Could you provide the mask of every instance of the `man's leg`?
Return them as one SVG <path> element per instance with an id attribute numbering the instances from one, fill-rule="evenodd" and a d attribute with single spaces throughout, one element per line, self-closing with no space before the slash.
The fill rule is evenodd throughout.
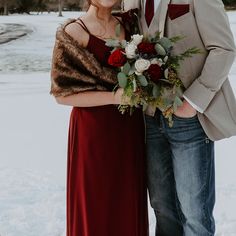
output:
<path id="1" fill-rule="evenodd" d="M 148 186 L 150 198 L 151 205 L 154 210 L 156 217 L 156 236 L 183 236 L 183 228 L 179 216 L 176 205 L 177 205 L 176 193 L 173 169 L 171 152 L 169 143 L 162 131 L 160 124 L 159 113 L 154 117 L 146 116 L 147 149 L 148 182 Z"/>
<path id="2" fill-rule="evenodd" d="M 181 118 L 174 116 L 174 126 L 171 128 L 167 127 L 167 132 L 171 146 L 172 153 L 174 174 L 176 183 L 176 187 L 178 198 L 180 202 L 180 206 L 185 219 L 184 228 L 184 235 L 189 236 L 212 236 L 215 232 L 215 224 L 213 216 L 213 210 L 215 202 L 215 179 L 214 156 L 214 142 L 208 139 L 197 117 L 189 118 Z"/>

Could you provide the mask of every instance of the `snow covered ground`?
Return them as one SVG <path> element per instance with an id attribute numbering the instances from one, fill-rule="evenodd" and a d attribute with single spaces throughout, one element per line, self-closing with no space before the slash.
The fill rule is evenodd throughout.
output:
<path id="1" fill-rule="evenodd" d="M 32 29 L 33 33 L 11 42 L 0 45 L 0 236 L 64 236 L 65 222 L 65 194 L 67 134 L 70 108 L 57 105 L 54 100 L 49 94 L 50 78 L 49 74 L 52 49 L 56 27 L 68 17 L 78 17 L 80 13 L 64 13 L 65 18 L 58 18 L 54 13 L 39 15 L 24 16 L 14 15 L 6 17 L 0 15 L 0 24 L 11 23 L 23 24 Z M 215 214 L 217 225 L 217 236 L 236 236 L 236 194 L 235 153 L 236 137 L 221 141 L 216 143 L 216 158 L 217 202 L 215 210 Z M 228 12 L 233 32 L 236 39 L 236 12 Z M 230 72 L 230 79 L 236 94 L 236 62 Z M 150 211 L 151 236 L 154 236 L 154 218 Z"/>

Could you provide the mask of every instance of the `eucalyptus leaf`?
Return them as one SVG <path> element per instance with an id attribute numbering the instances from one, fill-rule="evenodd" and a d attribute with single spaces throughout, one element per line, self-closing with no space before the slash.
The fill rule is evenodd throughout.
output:
<path id="1" fill-rule="evenodd" d="M 123 67 L 123 72 L 127 75 L 128 75 L 131 68 L 130 64 L 129 63 L 128 61 Z"/>
<path id="2" fill-rule="evenodd" d="M 167 52 L 173 45 L 173 44 L 170 39 L 169 39 L 165 37 L 161 38 L 158 42 L 163 48 L 164 46 L 164 48 Z"/>
<path id="3" fill-rule="evenodd" d="M 176 112 L 178 107 L 176 103 L 174 101 L 173 106 L 173 111 Z"/>
<path id="4" fill-rule="evenodd" d="M 160 95 L 161 94 L 160 87 L 155 84 L 153 84 L 153 88 L 152 93 L 154 98 L 158 98 Z"/>
<path id="5" fill-rule="evenodd" d="M 132 65 L 128 74 L 129 75 L 133 75 L 134 74 L 136 70 L 134 65 Z"/>
<path id="6" fill-rule="evenodd" d="M 119 72 L 117 76 L 118 78 L 119 85 L 121 88 L 125 88 L 127 84 L 127 77 L 124 73 L 120 72 L 120 74 Z"/>
<path id="7" fill-rule="evenodd" d="M 166 55 L 166 51 L 162 45 L 158 43 L 155 45 L 155 49 L 158 54 L 162 56 L 165 56 Z"/>
<path id="8" fill-rule="evenodd" d="M 183 89 L 180 87 L 176 87 L 176 92 L 177 96 L 182 97 L 183 95 Z"/>
<path id="9" fill-rule="evenodd" d="M 113 39 L 109 39 L 107 40 L 106 41 L 106 46 L 111 47 L 119 47 L 120 45 L 120 44 L 119 40 Z"/>
<path id="10" fill-rule="evenodd" d="M 163 104 L 165 107 L 169 107 L 171 104 L 172 103 L 170 99 L 166 98 L 163 98 Z"/>
<path id="11" fill-rule="evenodd" d="M 117 76 L 119 78 L 117 79 L 123 78 L 127 79 L 127 77 L 125 73 L 121 72 L 119 72 Z"/>
<path id="12" fill-rule="evenodd" d="M 142 86 L 146 87 L 148 84 L 148 82 L 145 76 L 143 75 L 139 75 L 138 78 L 139 81 Z"/>
<path id="13" fill-rule="evenodd" d="M 118 24 L 115 29 L 116 37 L 119 38 L 121 34 L 121 24 Z"/>
<path id="14" fill-rule="evenodd" d="M 177 106 L 182 106 L 183 104 L 182 100 L 177 96 L 176 95 L 174 102 Z"/>

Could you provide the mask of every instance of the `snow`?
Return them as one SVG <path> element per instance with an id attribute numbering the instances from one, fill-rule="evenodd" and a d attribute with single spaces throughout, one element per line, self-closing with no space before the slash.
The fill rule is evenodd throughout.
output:
<path id="1" fill-rule="evenodd" d="M 22 15 L 0 16 L 0 28 L 4 29 L 3 24 L 20 24 L 25 25 L 34 32 L 0 46 L 0 150 L 0 236 L 65 236 L 65 196 L 67 137 L 70 108 L 57 105 L 53 97 L 49 95 L 50 79 L 50 62 L 56 27 L 68 17 L 78 17 L 81 13 L 67 12 L 63 18 L 56 17 L 55 13 L 39 15 Z M 217 226 L 217 236 L 231 236 L 236 235 L 236 180 L 235 167 L 236 163 L 234 147 L 236 143 L 236 137 L 216 142 L 216 171 L 217 201 L 215 209 L 215 214 Z M 236 39 L 236 12 L 228 12 L 229 17 L 233 32 Z M 230 73 L 230 80 L 236 94 L 236 62 Z M 150 216 L 151 236 L 154 236 L 154 218 L 150 207 Z"/>

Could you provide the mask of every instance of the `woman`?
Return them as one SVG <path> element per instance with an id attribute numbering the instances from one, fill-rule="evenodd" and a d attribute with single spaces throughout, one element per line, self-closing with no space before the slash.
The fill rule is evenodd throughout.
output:
<path id="1" fill-rule="evenodd" d="M 146 188 L 144 146 L 144 127 L 142 111 L 138 110 L 131 116 L 127 114 L 123 115 L 119 113 L 116 105 L 121 104 L 123 90 L 119 89 L 115 94 L 112 90 L 115 84 L 105 76 L 110 74 L 115 78 L 114 70 L 109 69 L 107 60 L 112 49 L 105 45 L 105 38 L 116 38 L 115 27 L 121 23 L 121 19 L 111 15 L 112 8 L 117 4 L 118 0 L 93 0 L 92 2 L 88 1 L 89 9 L 80 19 L 74 20 L 62 27 L 63 35 L 62 39 L 58 36 L 57 41 L 62 41 L 67 37 L 63 46 L 55 46 L 52 73 L 53 80 L 51 93 L 55 96 L 59 104 L 68 105 L 73 107 L 71 114 L 69 132 L 67 174 L 67 236 L 148 236 L 148 230 Z M 76 68 L 70 65 L 79 58 L 80 71 L 78 76 L 81 83 L 72 89 L 65 85 L 71 79 L 68 75 L 74 76 L 74 72 L 70 72 L 68 68 Z M 129 37 L 128 33 L 122 26 L 119 40 Z M 63 47 L 73 51 L 70 55 L 64 51 L 58 57 L 58 51 Z M 73 58 L 66 69 L 61 69 L 69 58 Z M 59 86 L 64 86 L 64 91 L 58 92 Z M 75 44 L 77 48 L 69 49 L 72 47 L 68 42 Z M 98 80 L 94 79 L 102 67 Z M 92 80 L 89 88 L 85 82 Z M 56 60 L 61 57 L 60 63 Z M 66 75 L 68 81 L 64 81 Z M 88 54 L 93 54 L 94 58 Z M 57 71 L 62 70 L 61 74 Z M 81 80 L 81 72 L 83 75 Z"/>

